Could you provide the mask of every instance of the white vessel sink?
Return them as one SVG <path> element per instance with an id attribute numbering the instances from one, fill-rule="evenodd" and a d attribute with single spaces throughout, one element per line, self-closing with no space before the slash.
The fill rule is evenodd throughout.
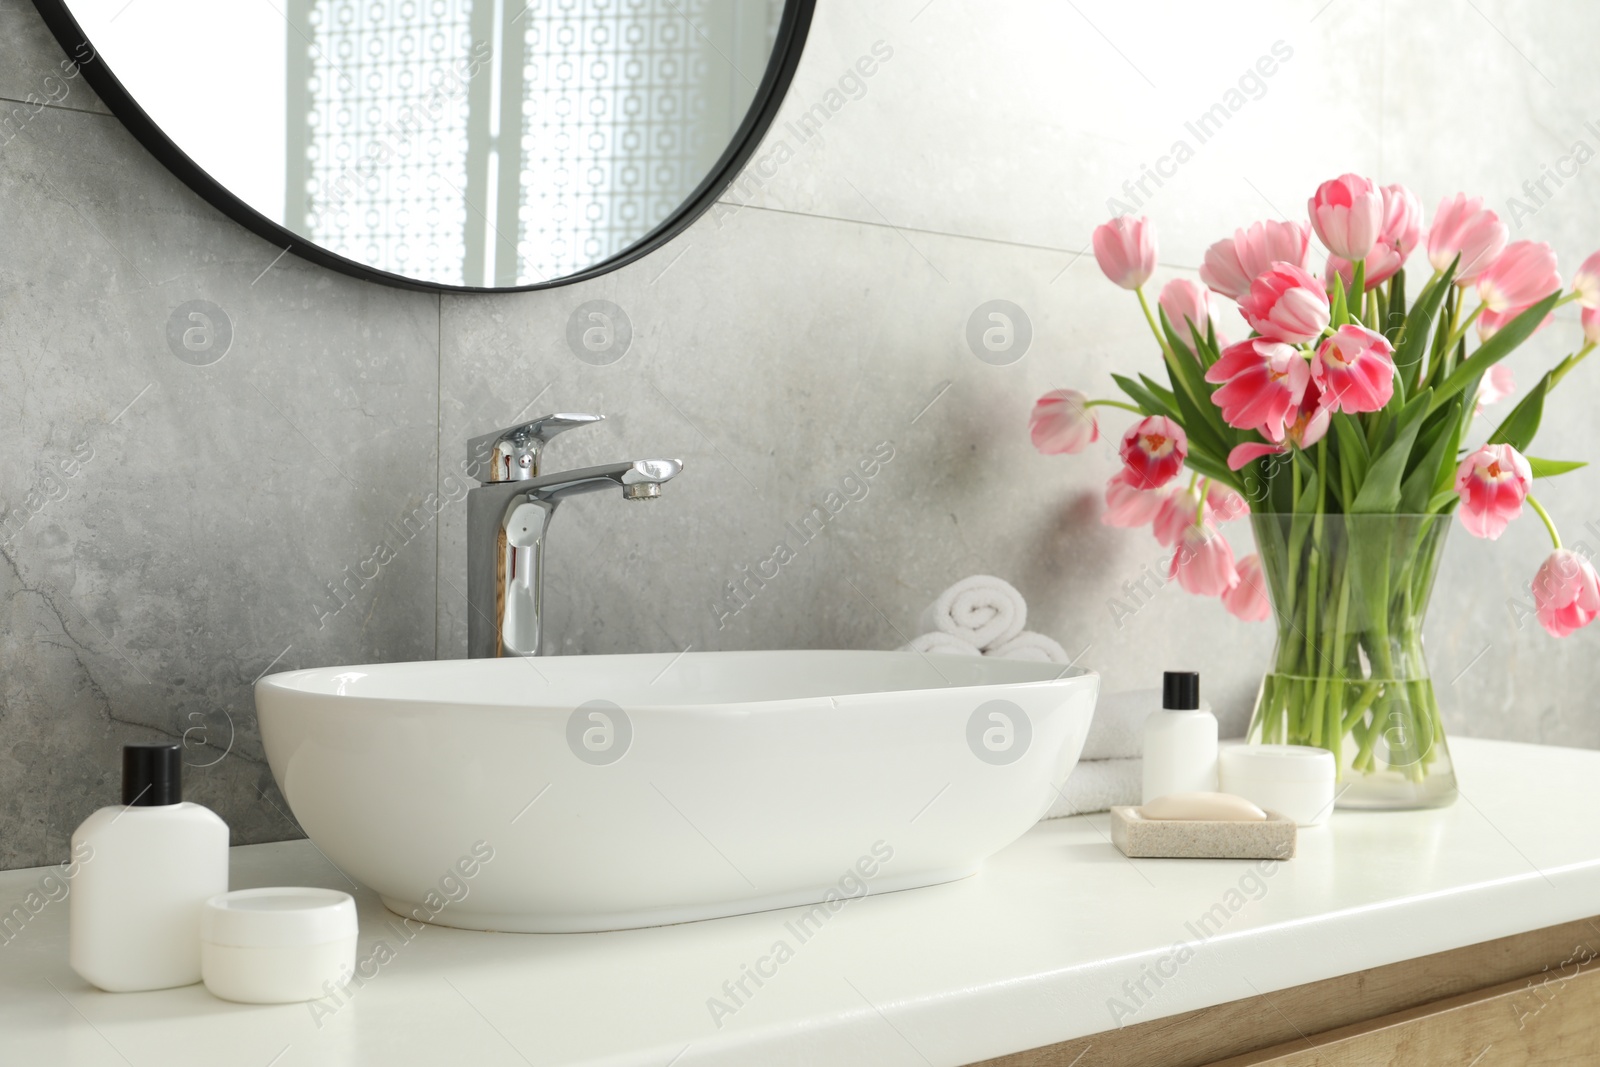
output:
<path id="1" fill-rule="evenodd" d="M 298 821 L 331 862 L 372 888 L 398 913 L 463 928 L 531 932 L 595 931 L 671 923 L 825 901 L 929 885 L 972 875 L 983 859 L 1017 838 L 1044 814 L 1082 749 L 1099 684 L 1095 673 L 1038 663 L 893 652 L 771 651 L 485 659 L 310 669 L 268 676 L 255 686 L 260 726 L 271 768 Z"/>

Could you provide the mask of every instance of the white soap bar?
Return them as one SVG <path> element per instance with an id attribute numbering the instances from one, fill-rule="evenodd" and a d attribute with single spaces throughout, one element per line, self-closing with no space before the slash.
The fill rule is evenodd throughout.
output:
<path id="1" fill-rule="evenodd" d="M 1151 820 L 1165 820 L 1259 822 L 1267 820 L 1267 815 L 1260 807 L 1241 797 L 1215 792 L 1190 792 L 1169 794 L 1155 798 L 1138 809 L 1141 817 Z"/>

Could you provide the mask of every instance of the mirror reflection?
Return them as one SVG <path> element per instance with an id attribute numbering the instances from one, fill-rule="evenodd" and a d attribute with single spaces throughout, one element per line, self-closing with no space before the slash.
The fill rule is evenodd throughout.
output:
<path id="1" fill-rule="evenodd" d="M 471 287 L 507 287 L 544 283 L 584 271 L 626 250 L 674 214 L 712 174 L 746 117 L 771 57 L 784 11 L 781 0 L 243 0 L 74 0 L 68 5 L 96 50 L 135 100 L 190 159 L 248 205 L 296 235 L 357 263 L 419 281 Z"/>

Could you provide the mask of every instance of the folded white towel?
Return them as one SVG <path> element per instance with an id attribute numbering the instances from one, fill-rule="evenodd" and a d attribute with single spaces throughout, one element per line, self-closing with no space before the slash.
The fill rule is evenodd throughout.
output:
<path id="1" fill-rule="evenodd" d="M 926 631 L 938 631 L 959 637 L 984 651 L 1005 643 L 1023 631 L 1026 620 L 1026 604 L 1019 592 L 1003 579 L 986 575 L 974 575 L 959 581 L 942 592 L 921 616 L 921 628 Z"/>
<path id="2" fill-rule="evenodd" d="M 1059 789 L 1059 794 L 1045 817 L 1055 818 L 1108 810 L 1112 806 L 1140 804 L 1142 797 L 1142 758 L 1080 761 Z"/>
<path id="3" fill-rule="evenodd" d="M 943 632 L 935 631 L 919 635 L 898 650 L 929 654 L 968 656 L 977 656 L 982 655 L 975 646 L 959 638 Z"/>
<path id="4" fill-rule="evenodd" d="M 1145 722 L 1151 712 L 1162 707 L 1162 693 L 1160 689 L 1150 688 L 1101 695 L 1097 702 L 1080 759 L 1085 761 L 1122 759 L 1141 755 L 1143 751 L 1143 737 Z M 1201 700 L 1202 708 L 1210 710 L 1208 702 Z"/>
<path id="5" fill-rule="evenodd" d="M 1008 640 L 987 650 L 984 654 L 991 657 L 1063 664 L 1071 663 L 1071 659 L 1060 644 L 1053 639 L 1040 633 L 1025 630 Z"/>
<path id="6" fill-rule="evenodd" d="M 1141 755 L 1143 750 L 1143 732 L 1146 718 L 1152 711 L 1161 708 L 1162 693 L 1157 689 L 1141 689 L 1100 695 L 1079 760 L 1096 760 L 1119 759 Z"/>

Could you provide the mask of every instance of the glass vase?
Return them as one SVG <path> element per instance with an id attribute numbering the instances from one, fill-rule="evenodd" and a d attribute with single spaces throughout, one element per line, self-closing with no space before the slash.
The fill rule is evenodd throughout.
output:
<path id="1" fill-rule="evenodd" d="M 1452 803 L 1458 791 L 1423 645 L 1423 623 L 1451 516 L 1447 515 L 1254 514 L 1250 518 L 1278 632 L 1274 660 L 1263 680 L 1249 730 L 1249 742 L 1318 745 L 1335 754 L 1337 808 L 1390 809 L 1437 807 Z"/>

